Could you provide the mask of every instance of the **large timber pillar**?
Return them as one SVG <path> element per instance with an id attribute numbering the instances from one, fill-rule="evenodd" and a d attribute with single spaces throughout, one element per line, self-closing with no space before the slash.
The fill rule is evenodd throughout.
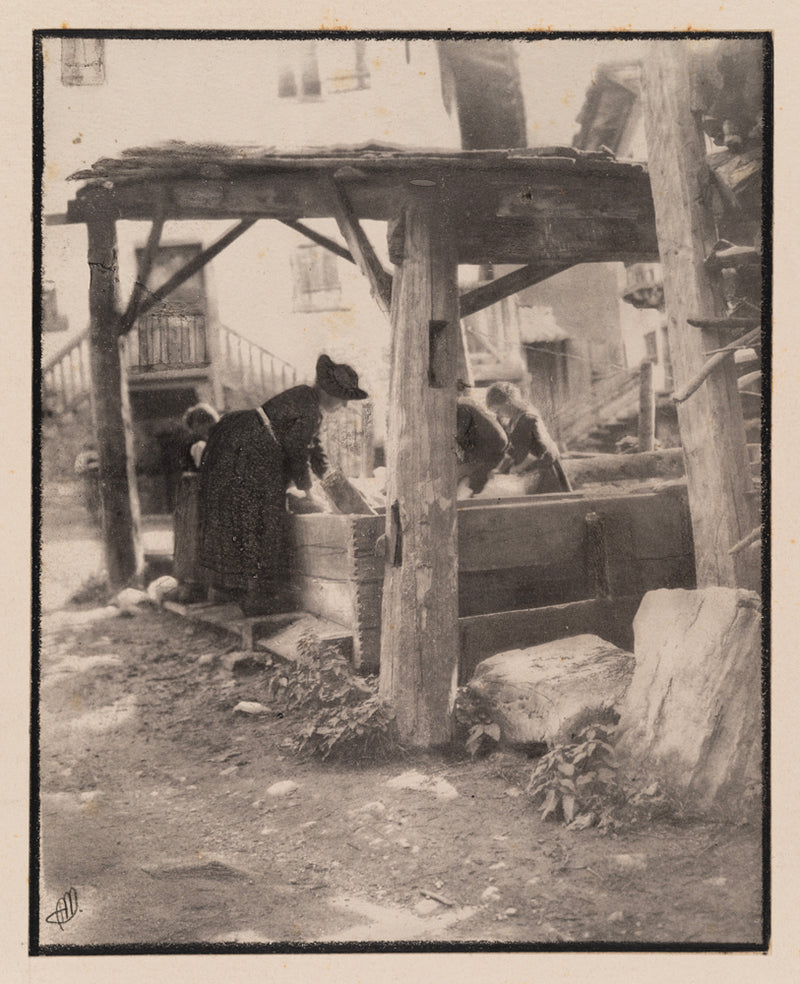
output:
<path id="1" fill-rule="evenodd" d="M 392 349 L 387 441 L 387 547 L 382 612 L 380 692 L 394 703 L 401 740 L 418 748 L 444 744 L 451 738 L 452 710 L 458 670 L 458 612 L 455 426 L 456 414 L 456 383 L 460 344 L 456 253 L 443 212 L 436 204 L 434 189 L 413 190 L 404 217 L 403 255 L 395 277 L 391 303 Z"/>
<path id="2" fill-rule="evenodd" d="M 710 273 L 703 264 L 717 238 L 709 201 L 710 172 L 707 164 L 704 137 L 691 111 L 687 40 L 655 41 L 643 64 L 642 77 L 648 159 L 663 275 L 669 342 L 677 391 L 693 378 L 708 360 L 707 352 L 721 348 L 727 342 L 718 333 L 689 326 L 688 319 L 722 319 L 726 313 L 718 274 Z M 731 555 L 729 549 L 748 534 L 758 519 L 747 494 L 752 491 L 741 405 L 732 355 L 720 363 L 696 391 L 678 406 L 678 420 L 685 457 L 698 586 L 759 587 L 746 551 Z"/>
<path id="3" fill-rule="evenodd" d="M 103 531 L 107 572 L 110 586 L 116 590 L 142 574 L 143 566 L 138 493 L 136 484 L 133 439 L 127 390 L 126 370 L 121 361 L 120 316 L 117 303 L 118 281 L 116 230 L 113 214 L 98 208 L 87 222 L 88 243 L 91 370 L 100 468 L 100 488 L 103 511 Z"/>

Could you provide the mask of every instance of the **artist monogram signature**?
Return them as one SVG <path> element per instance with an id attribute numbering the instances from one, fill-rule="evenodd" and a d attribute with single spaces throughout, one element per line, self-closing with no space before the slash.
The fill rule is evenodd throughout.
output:
<path id="1" fill-rule="evenodd" d="M 54 912 L 46 917 L 46 922 L 51 924 L 57 923 L 62 932 L 64 924 L 68 922 L 74 917 L 78 910 L 78 898 L 76 889 L 72 886 L 58 901 Z"/>

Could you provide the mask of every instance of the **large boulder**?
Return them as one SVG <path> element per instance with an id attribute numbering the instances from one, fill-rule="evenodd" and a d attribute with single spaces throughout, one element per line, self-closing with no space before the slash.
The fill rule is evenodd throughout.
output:
<path id="1" fill-rule="evenodd" d="M 479 663 L 466 687 L 473 704 L 500 726 L 501 742 L 514 745 L 540 743 L 551 745 L 569 741 L 583 728 L 593 723 L 614 723 L 617 718 L 616 708 L 630 683 L 634 667 L 634 656 L 595 635 L 582 634 L 523 649 L 512 650 L 495 655 Z"/>
<path id="2" fill-rule="evenodd" d="M 760 803 L 762 738 L 761 669 L 761 602 L 756 592 L 712 586 L 701 590 L 656 590 L 645 595 L 634 621 L 636 669 L 620 710 L 617 749 L 626 771 L 648 783 L 658 780 L 664 792 L 679 799 L 690 812 L 742 816 Z"/>

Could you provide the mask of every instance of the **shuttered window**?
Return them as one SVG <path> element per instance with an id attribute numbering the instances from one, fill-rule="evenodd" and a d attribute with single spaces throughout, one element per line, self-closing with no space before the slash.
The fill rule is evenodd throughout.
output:
<path id="1" fill-rule="evenodd" d="M 341 285 L 336 256 L 324 248 L 312 245 L 302 245 L 297 248 L 291 259 L 293 278 L 293 308 L 297 312 L 342 309 Z"/>

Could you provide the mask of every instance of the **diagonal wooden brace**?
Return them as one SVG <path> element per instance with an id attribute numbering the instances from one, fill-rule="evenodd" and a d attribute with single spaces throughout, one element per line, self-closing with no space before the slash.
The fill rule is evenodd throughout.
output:
<path id="1" fill-rule="evenodd" d="M 392 284 L 392 277 L 383 267 L 361 226 L 343 189 L 332 177 L 328 183 L 333 202 L 335 217 L 352 256 L 370 284 L 372 296 L 387 318 L 390 316 Z"/>

